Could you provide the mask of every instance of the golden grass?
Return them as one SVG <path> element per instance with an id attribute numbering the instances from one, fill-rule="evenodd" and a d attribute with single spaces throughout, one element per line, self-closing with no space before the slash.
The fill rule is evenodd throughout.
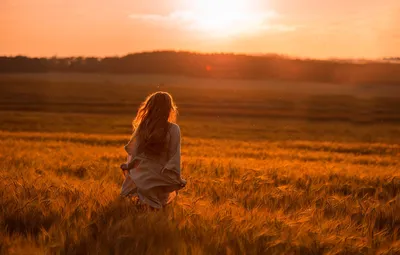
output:
<path id="1" fill-rule="evenodd" d="M 360 142 L 356 143 L 313 141 L 255 141 L 247 142 L 239 140 L 187 137 L 183 138 L 182 148 L 183 174 L 188 181 L 188 185 L 173 204 L 158 212 L 149 212 L 138 207 L 134 201 L 119 198 L 119 189 L 123 179 L 117 166 L 126 159 L 122 146 L 129 136 L 117 135 L 98 135 L 67 133 L 14 133 L 2 131 L 0 135 L 0 251 L 5 254 L 396 254 L 400 253 L 400 146 L 395 144 Z"/>

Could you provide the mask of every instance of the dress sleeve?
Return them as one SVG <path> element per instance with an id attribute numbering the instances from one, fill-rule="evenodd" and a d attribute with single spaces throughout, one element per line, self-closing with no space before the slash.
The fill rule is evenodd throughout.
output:
<path id="1" fill-rule="evenodd" d="M 181 134 L 179 126 L 175 124 L 174 123 L 170 130 L 171 138 L 168 150 L 168 154 L 169 158 L 167 163 L 164 167 L 164 169 L 170 170 L 180 174 L 181 154 Z"/>
<path id="2" fill-rule="evenodd" d="M 137 152 L 137 140 L 135 136 L 133 134 L 131 138 L 129 141 L 124 147 L 124 148 L 128 155 L 127 161 L 128 163 L 136 156 Z"/>

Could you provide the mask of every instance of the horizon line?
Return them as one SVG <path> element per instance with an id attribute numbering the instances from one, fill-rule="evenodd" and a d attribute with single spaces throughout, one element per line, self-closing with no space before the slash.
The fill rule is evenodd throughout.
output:
<path id="1" fill-rule="evenodd" d="M 125 57 L 131 55 L 151 53 L 169 52 L 172 53 L 187 53 L 201 55 L 234 55 L 239 56 L 260 57 L 275 56 L 290 59 L 304 60 L 337 61 L 386 61 L 384 62 L 396 61 L 394 62 L 400 61 L 400 57 L 394 56 L 384 56 L 377 58 L 355 57 L 317 57 L 299 56 L 273 52 L 256 53 L 252 53 L 220 51 L 200 51 L 190 50 L 168 49 L 155 49 L 153 50 L 146 50 L 133 52 L 129 52 L 124 54 L 106 55 L 101 56 L 91 55 L 46 55 L 41 56 L 28 54 L 12 54 L 8 55 L 4 54 L 0 55 L 0 57 L 16 57 L 39 58 L 45 58 L 49 59 L 54 58 L 80 58 L 78 57 L 87 58 L 95 58 L 99 59 L 110 58 L 120 58 Z"/>

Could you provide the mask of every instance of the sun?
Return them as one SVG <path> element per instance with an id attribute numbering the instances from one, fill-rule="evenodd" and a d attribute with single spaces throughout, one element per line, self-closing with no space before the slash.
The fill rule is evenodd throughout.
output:
<path id="1" fill-rule="evenodd" d="M 257 11 L 255 6 L 252 6 L 252 2 L 247 0 L 203 0 L 199 1 L 193 1 L 192 8 L 193 19 L 192 28 L 214 36 L 228 36 L 246 33 L 252 33 L 262 28 L 265 21 L 271 13 L 268 14 Z"/>

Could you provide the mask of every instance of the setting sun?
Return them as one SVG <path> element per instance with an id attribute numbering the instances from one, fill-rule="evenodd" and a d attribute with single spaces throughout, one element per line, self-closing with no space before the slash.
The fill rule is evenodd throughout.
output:
<path id="1" fill-rule="evenodd" d="M 228 36 L 247 33 L 253 33 L 266 27 L 266 23 L 268 19 L 274 17 L 275 13 L 273 11 L 265 12 L 260 12 L 256 10 L 255 6 L 252 6 L 252 2 L 243 0 L 220 0 L 218 1 L 206 0 L 204 1 L 197 1 L 193 3 L 190 12 L 192 16 L 192 24 L 191 28 L 195 29 L 213 36 Z"/>

